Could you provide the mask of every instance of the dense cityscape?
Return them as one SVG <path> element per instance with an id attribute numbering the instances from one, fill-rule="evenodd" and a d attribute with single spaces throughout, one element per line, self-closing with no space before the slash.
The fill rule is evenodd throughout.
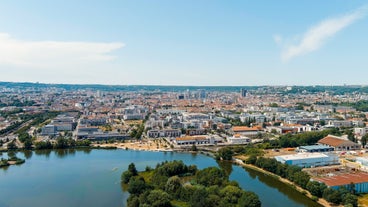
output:
<path id="1" fill-rule="evenodd" d="M 0 141 L 2 151 L 23 150 L 59 149 L 77 147 L 90 147 L 94 148 L 168 152 L 178 151 L 199 152 L 214 156 L 221 160 L 231 160 L 241 165 L 257 167 L 278 175 L 302 189 L 301 192 L 308 192 L 313 200 L 318 201 L 323 205 L 327 202 L 357 206 L 358 200 L 355 194 L 363 194 L 368 192 L 368 160 L 365 149 L 368 136 L 367 120 L 368 114 L 368 94 L 364 86 L 317 86 L 311 87 L 293 86 L 225 87 L 197 87 L 143 86 L 125 87 L 97 86 L 79 85 L 77 90 L 71 85 L 57 85 L 22 83 L 0 83 Z M 25 161 L 17 157 L 7 159 L 2 158 L 1 167 L 7 167 L 12 164 L 20 164 Z M 293 169 L 299 176 L 291 176 L 287 166 L 298 166 Z"/>
<path id="2" fill-rule="evenodd" d="M 368 4 L 366 0 L 339 1 L 298 0 L 274 1 L 143 0 L 137 1 L 117 0 L 95 1 L 71 0 L 54 1 L 44 0 L 20 0 L 0 2 L 0 207 L 117 207 L 368 207 L 368 94 L 367 71 Z"/>

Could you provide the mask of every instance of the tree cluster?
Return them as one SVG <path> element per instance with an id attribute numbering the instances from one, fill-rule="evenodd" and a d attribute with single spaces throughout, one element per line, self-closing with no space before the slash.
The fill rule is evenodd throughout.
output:
<path id="1" fill-rule="evenodd" d="M 44 149 L 62 149 L 78 147 L 89 147 L 91 143 L 91 141 L 89 140 L 76 140 L 68 138 L 63 138 L 61 137 L 56 139 L 56 142 L 52 143 L 51 142 L 47 140 L 47 141 L 36 142 L 34 145 L 35 145 L 35 149 L 39 150 Z"/>
<path id="2" fill-rule="evenodd" d="M 157 207 L 185 206 L 202 207 L 202 206 L 215 207 L 240 206 L 259 207 L 261 204 L 257 195 L 252 192 L 247 192 L 241 189 L 236 182 L 230 182 L 224 171 L 216 167 L 209 167 L 199 171 L 196 166 L 187 166 L 181 161 L 172 161 L 158 164 L 155 169 L 146 168 L 146 172 L 141 172 L 134 176 L 136 170 L 134 164 L 130 164 L 128 170 L 122 174 L 122 181 L 129 184 L 128 189 L 130 196 L 128 199 L 128 207 L 152 206 Z"/>
<path id="3" fill-rule="evenodd" d="M 321 139 L 327 136 L 328 134 L 339 135 L 341 134 L 337 128 L 334 128 L 326 130 L 313 132 L 308 132 L 297 134 L 287 134 L 283 135 L 277 140 L 273 140 L 269 141 L 271 147 L 296 147 L 306 145 L 311 145 L 316 143 Z"/>

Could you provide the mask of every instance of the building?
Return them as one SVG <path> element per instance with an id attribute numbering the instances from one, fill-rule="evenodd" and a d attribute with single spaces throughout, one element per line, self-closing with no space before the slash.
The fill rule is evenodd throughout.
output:
<path id="1" fill-rule="evenodd" d="M 323 177 L 313 178 L 313 180 L 326 184 L 329 187 L 337 190 L 338 189 L 342 187 L 349 189 L 353 183 L 356 193 L 368 193 L 368 173 L 362 172 L 356 172 L 358 173 L 353 173 L 337 175 L 327 177 Z"/>
<path id="2" fill-rule="evenodd" d="M 200 145 L 213 145 L 217 143 L 216 139 L 212 137 L 206 136 L 184 136 L 186 137 L 181 137 L 177 138 L 174 140 L 175 144 L 180 145 L 178 146 L 183 146 Z"/>
<path id="3" fill-rule="evenodd" d="M 298 147 L 298 151 L 303 152 L 310 152 L 308 153 L 317 152 L 329 152 L 334 151 L 334 148 L 332 147 L 320 145 L 310 145 L 308 146 L 302 146 Z"/>
<path id="4" fill-rule="evenodd" d="M 353 125 L 352 121 L 344 120 L 332 120 L 328 122 L 328 126 L 329 125 L 336 127 L 352 127 Z"/>
<path id="5" fill-rule="evenodd" d="M 297 153 L 299 154 L 289 155 L 275 156 L 275 159 L 280 162 L 286 164 L 290 165 L 294 165 L 305 168 L 322 166 L 333 165 L 339 164 L 339 160 L 337 155 L 335 154 L 314 153 L 313 153 Z"/>
<path id="6" fill-rule="evenodd" d="M 244 136 L 252 138 L 257 137 L 258 134 L 263 133 L 263 131 L 261 131 L 259 127 L 255 127 L 239 126 L 235 126 L 232 128 L 232 132 L 235 134 L 237 134 L 244 135 Z"/>
<path id="7" fill-rule="evenodd" d="M 246 97 L 247 95 L 247 90 L 243 88 L 240 90 L 241 96 L 242 97 Z"/>
<path id="8" fill-rule="evenodd" d="M 251 140 L 249 137 L 241 136 L 240 134 L 236 134 L 232 137 L 228 137 L 227 140 L 229 144 L 248 144 L 252 141 Z"/>
<path id="9" fill-rule="evenodd" d="M 53 125 L 47 125 L 43 127 L 42 128 L 41 135 L 46 136 L 55 136 L 57 133 L 57 127 Z"/>
<path id="10" fill-rule="evenodd" d="M 347 139 L 345 139 L 341 137 L 330 135 L 329 135 L 324 138 L 318 141 L 318 145 L 333 147 L 335 151 L 344 151 L 353 150 L 357 150 L 361 148 L 361 145 L 353 142 Z"/>
<path id="11" fill-rule="evenodd" d="M 167 137 L 180 137 L 181 135 L 181 130 L 173 129 L 167 129 L 163 130 L 151 130 L 147 131 L 147 136 L 150 138 Z"/>

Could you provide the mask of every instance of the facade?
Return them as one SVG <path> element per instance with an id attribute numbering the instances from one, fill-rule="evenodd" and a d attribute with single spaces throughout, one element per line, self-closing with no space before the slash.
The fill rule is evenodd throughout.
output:
<path id="1" fill-rule="evenodd" d="M 309 153 L 316 152 L 329 152 L 334 151 L 334 148 L 332 147 L 320 145 L 310 145 L 308 146 L 302 146 L 298 147 L 298 150 L 301 152 L 311 152 Z"/>
<path id="2" fill-rule="evenodd" d="M 168 129 L 164 130 L 150 130 L 147 132 L 147 136 L 150 138 L 167 137 L 180 137 L 181 135 L 181 130 L 173 129 Z"/>
<path id="3" fill-rule="evenodd" d="M 304 168 L 314 167 L 323 166 L 334 165 L 339 164 L 339 159 L 337 155 L 333 154 L 313 153 L 297 153 L 299 154 L 289 155 L 275 156 L 275 159 L 280 162 L 286 164 L 291 165 L 295 165 Z"/>
<path id="4" fill-rule="evenodd" d="M 340 151 L 357 150 L 361 148 L 361 145 L 353 142 L 349 140 L 345 139 L 341 137 L 330 135 L 329 135 L 324 138 L 318 141 L 318 145 L 333 147 L 335 151 Z"/>
<path id="5" fill-rule="evenodd" d="M 55 136 L 57 134 L 57 130 L 56 126 L 52 125 L 47 125 L 43 127 L 42 128 L 41 135 L 46 136 Z"/>
<path id="6" fill-rule="evenodd" d="M 263 133 L 263 131 L 261 131 L 258 127 L 254 127 L 238 126 L 234 126 L 232 129 L 232 130 L 234 134 L 238 134 L 248 137 L 252 137 L 250 138 L 256 137 L 259 133 Z"/>
<path id="7" fill-rule="evenodd" d="M 333 188 L 334 189 L 338 189 L 342 187 L 344 187 L 348 189 L 352 187 L 353 184 L 355 189 L 356 193 L 368 193 L 368 173 L 362 172 L 358 172 L 356 173 L 344 174 L 327 177 L 318 178 L 314 178 L 314 180 L 319 182 L 324 183 L 329 187 Z"/>
<path id="8" fill-rule="evenodd" d="M 213 145 L 217 143 L 216 139 L 212 137 L 204 136 L 184 136 L 186 137 L 181 137 L 177 138 L 174 140 L 175 144 L 179 145 L 180 146 L 184 146 L 201 145 Z"/>
<path id="9" fill-rule="evenodd" d="M 252 141 L 251 140 L 249 137 L 241 136 L 240 134 L 236 134 L 232 137 L 228 137 L 227 140 L 229 144 L 248 144 Z"/>

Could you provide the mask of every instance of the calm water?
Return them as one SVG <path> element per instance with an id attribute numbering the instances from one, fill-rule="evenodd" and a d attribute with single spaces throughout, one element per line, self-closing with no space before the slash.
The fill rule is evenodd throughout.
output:
<path id="1" fill-rule="evenodd" d="M 21 152 L 17 153 L 17 157 L 23 157 L 27 158 L 26 163 L 19 166 L 11 166 L 5 169 L 0 169 L 0 207 L 22 207 L 26 206 L 33 207 L 47 206 L 60 207 L 74 207 L 87 206 L 92 207 L 109 206 L 125 206 L 128 193 L 122 191 L 120 180 L 121 173 L 125 170 L 131 162 L 134 162 L 138 170 L 143 170 L 147 165 L 155 167 L 156 163 L 166 160 L 182 160 L 187 164 L 194 164 L 201 168 L 220 165 L 224 170 L 230 174 L 230 179 L 238 181 L 245 190 L 253 191 L 259 195 L 264 207 L 288 207 L 319 206 L 291 188 L 270 177 L 252 170 L 245 170 L 241 167 L 225 163 L 218 163 L 212 158 L 202 155 L 195 155 L 184 153 L 171 153 L 138 151 L 114 150 L 59 150 L 57 151 Z M 6 152 L 0 156 L 7 157 Z"/>

